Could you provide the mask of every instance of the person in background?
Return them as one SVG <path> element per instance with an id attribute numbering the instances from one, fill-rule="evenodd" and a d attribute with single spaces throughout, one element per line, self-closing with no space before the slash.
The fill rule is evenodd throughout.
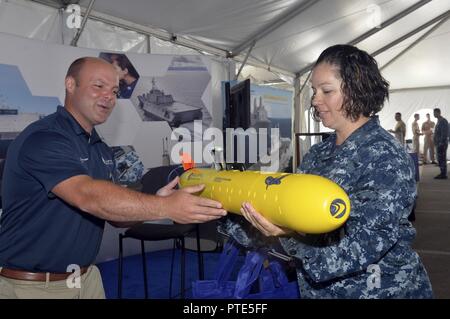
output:
<path id="1" fill-rule="evenodd" d="M 403 145 L 405 145 L 406 128 L 406 124 L 402 121 L 402 116 L 400 112 L 396 112 L 398 113 L 395 113 L 395 119 L 397 122 L 395 127 L 394 130 L 389 130 L 389 132 L 394 133 L 395 136 L 399 142 Z"/>
<path id="2" fill-rule="evenodd" d="M 202 223 L 227 215 L 220 203 L 193 195 L 202 189 L 202 185 L 193 186 L 188 189 L 176 190 L 177 178 L 158 191 L 157 195 L 144 194 L 113 184 L 115 172 L 112 151 L 102 140 L 94 127 L 105 122 L 114 108 L 119 87 L 119 76 L 111 64 L 99 58 L 85 57 L 72 62 L 65 79 L 65 105 L 58 107 L 56 112 L 28 126 L 12 143 L 8 149 L 2 187 L 3 212 L 0 221 L 0 298 L 105 298 L 100 271 L 93 265 L 100 247 L 105 221 L 117 226 L 128 226 L 134 223 L 150 220 L 171 219 L 179 223 Z"/>
<path id="3" fill-rule="evenodd" d="M 130 98 L 139 78 L 139 76 L 136 70 L 133 66 L 129 61 L 125 55 L 121 54 L 113 54 L 110 58 L 112 64 L 118 72 L 119 76 L 119 83 L 118 98 L 126 99 Z"/>
<path id="4" fill-rule="evenodd" d="M 426 115 L 427 120 L 423 123 L 421 128 L 422 132 L 424 135 L 424 157 L 423 162 L 424 164 L 428 164 L 428 155 L 430 156 L 430 160 L 432 164 L 437 164 L 435 160 L 435 152 L 434 147 L 435 149 L 433 138 L 433 132 L 435 127 L 435 123 L 430 119 L 430 115 L 428 112 Z"/>
<path id="5" fill-rule="evenodd" d="M 437 118 L 437 123 L 435 128 L 434 139 L 434 143 L 436 147 L 438 163 L 440 168 L 440 174 L 434 177 L 436 179 L 447 179 L 447 155 L 449 128 L 448 121 L 441 115 L 441 111 L 438 107 L 433 110 L 434 117 Z"/>
<path id="6" fill-rule="evenodd" d="M 295 260 L 301 298 L 431 298 L 433 294 L 427 273 L 418 255 L 410 246 L 417 232 L 408 220 L 416 195 L 416 186 L 413 162 L 403 146 L 390 134 L 380 126 L 377 115 L 388 97 L 389 85 L 381 75 L 375 59 L 365 52 L 349 45 L 335 45 L 322 52 L 312 70 L 311 82 L 313 93 L 311 102 L 316 118 L 320 119 L 325 127 L 333 129 L 334 133 L 326 140 L 312 146 L 302 161 L 298 172 L 322 176 L 335 182 L 347 192 L 351 203 L 350 219 L 340 228 L 327 234 L 302 234 L 275 225 L 256 211 L 250 202 L 243 203 L 241 209 L 244 219 L 239 216 L 226 218 L 221 225 L 221 231 L 227 233 L 247 248 L 273 245 L 279 242 L 287 254 Z"/>
<path id="7" fill-rule="evenodd" d="M 414 113 L 414 120 L 412 124 L 413 140 L 413 148 L 415 153 L 417 154 L 418 158 L 420 158 L 420 137 L 422 134 L 420 130 L 418 122 L 420 118 L 420 115 L 416 113 L 415 115 Z"/>

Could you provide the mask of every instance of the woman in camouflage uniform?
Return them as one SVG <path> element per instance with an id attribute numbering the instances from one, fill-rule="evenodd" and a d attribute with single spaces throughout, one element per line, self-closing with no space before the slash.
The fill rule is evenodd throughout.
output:
<path id="1" fill-rule="evenodd" d="M 365 52 L 349 45 L 336 45 L 325 50 L 318 59 L 314 67 L 311 79 L 313 92 L 312 101 L 315 117 L 321 120 L 323 125 L 335 131 L 329 138 L 313 146 L 300 165 L 299 172 L 324 176 L 339 184 L 349 195 L 352 209 L 349 219 L 342 228 L 330 233 L 319 235 L 308 235 L 295 233 L 272 224 L 262 216 L 248 203 L 243 203 L 241 211 L 244 216 L 253 226 L 240 219 L 227 219 L 221 226 L 222 230 L 229 234 L 246 247 L 267 246 L 273 241 L 279 241 L 286 252 L 295 259 L 301 298 L 432 298 L 432 291 L 430 281 L 418 255 L 411 247 L 416 231 L 408 220 L 416 195 L 415 174 L 413 162 L 402 146 L 385 130 L 381 127 L 377 115 L 388 96 L 388 84 L 380 74 L 376 61 Z"/>

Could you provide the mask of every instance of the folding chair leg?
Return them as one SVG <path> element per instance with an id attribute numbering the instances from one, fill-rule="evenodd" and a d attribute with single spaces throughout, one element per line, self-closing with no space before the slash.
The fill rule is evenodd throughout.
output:
<path id="1" fill-rule="evenodd" d="M 141 241 L 141 251 L 143 267 L 144 286 L 145 299 L 148 299 L 148 288 L 147 271 L 146 261 L 145 250 L 144 242 L 142 239 Z"/>
<path id="2" fill-rule="evenodd" d="M 176 246 L 176 240 L 178 239 L 174 239 L 174 240 L 172 251 L 171 264 L 170 272 L 169 289 L 169 299 L 173 298 L 172 297 L 172 288 L 173 276 L 174 258 Z"/>
<path id="3" fill-rule="evenodd" d="M 118 298 L 121 299 L 122 297 L 122 291 L 123 265 L 123 235 L 121 234 L 119 234 L 119 252 L 118 271 Z"/>
<path id="4" fill-rule="evenodd" d="M 186 255 L 185 246 L 185 242 L 184 237 L 182 237 L 180 238 L 181 242 L 181 286 L 181 299 L 185 299 L 185 259 Z"/>
<path id="5" fill-rule="evenodd" d="M 203 280 L 204 278 L 204 269 L 203 256 L 201 251 L 200 242 L 200 233 L 199 226 L 197 223 L 196 228 L 196 232 L 197 248 L 197 252 L 199 271 L 199 280 Z"/>

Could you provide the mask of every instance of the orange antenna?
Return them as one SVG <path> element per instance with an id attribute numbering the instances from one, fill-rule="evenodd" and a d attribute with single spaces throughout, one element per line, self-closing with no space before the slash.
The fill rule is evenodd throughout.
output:
<path id="1" fill-rule="evenodd" d="M 180 156 L 181 156 L 181 160 L 184 170 L 186 171 L 190 169 L 195 167 L 195 164 L 190 154 L 182 152 Z"/>

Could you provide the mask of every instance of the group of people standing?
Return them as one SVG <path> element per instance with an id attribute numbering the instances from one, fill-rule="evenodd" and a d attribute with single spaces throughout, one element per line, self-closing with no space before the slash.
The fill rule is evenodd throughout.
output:
<path id="1" fill-rule="evenodd" d="M 414 120 L 412 124 L 413 140 L 413 151 L 419 155 L 420 153 L 420 136 L 424 134 L 423 164 L 438 164 L 440 168 L 440 174 L 435 177 L 435 179 L 447 179 L 447 160 L 446 156 L 449 139 L 449 130 L 448 121 L 441 115 L 441 111 L 438 107 L 433 110 L 433 115 L 437 120 L 437 124 L 430 119 L 430 114 L 426 113 L 427 120 L 422 125 L 420 130 L 418 122 L 420 118 L 419 114 L 414 114 Z M 406 126 L 401 117 L 401 112 L 396 112 L 395 117 L 397 122 L 395 128 L 389 131 L 395 135 L 402 145 L 405 145 Z M 436 149 L 438 163 L 435 161 L 435 147 Z"/>

